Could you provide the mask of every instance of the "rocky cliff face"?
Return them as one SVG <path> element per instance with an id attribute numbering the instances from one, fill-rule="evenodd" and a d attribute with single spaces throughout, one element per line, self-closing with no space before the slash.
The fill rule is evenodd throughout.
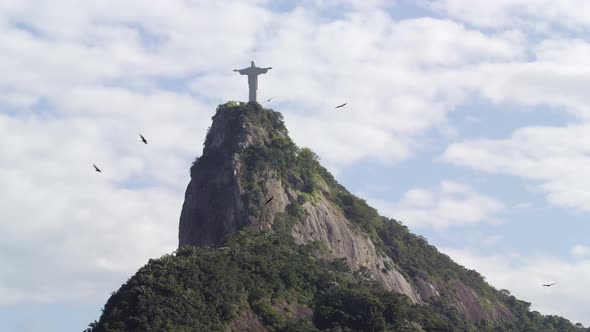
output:
<path id="1" fill-rule="evenodd" d="M 262 127 L 253 125 L 243 111 L 244 103 L 228 103 L 218 108 L 207 136 L 202 154 L 191 168 L 191 180 L 187 188 L 180 218 L 180 228 L 178 234 L 179 246 L 190 245 L 199 246 L 219 244 L 226 235 L 234 233 L 244 226 L 259 223 L 256 219 L 251 217 L 245 208 L 243 198 L 244 190 L 240 185 L 239 177 L 241 160 L 238 153 L 245 148 L 252 145 L 264 145 L 270 143 L 269 132 Z"/>
<path id="2" fill-rule="evenodd" d="M 200 246 L 217 244 L 223 239 L 225 235 L 233 233 L 248 224 L 248 216 L 242 203 L 241 192 L 236 174 L 237 168 L 237 153 L 242 143 L 246 141 L 247 133 L 243 127 L 244 123 L 241 119 L 240 113 L 228 107 L 224 108 L 220 107 L 213 119 L 213 123 L 209 130 L 202 156 L 195 163 L 191 170 L 191 180 L 187 188 L 181 213 L 179 229 L 179 246 L 190 245 Z"/>
<path id="3" fill-rule="evenodd" d="M 340 207 L 329 198 L 334 196 L 333 189 L 316 175 L 304 179 L 298 174 L 285 174 L 272 166 L 254 167 L 256 160 L 246 158 L 246 151 L 251 154 L 257 151 L 269 159 L 275 158 L 262 153 L 266 149 L 290 142 L 280 114 L 271 110 L 264 109 L 258 104 L 230 103 L 219 106 L 213 119 L 213 123 L 208 133 L 202 154 L 191 169 L 191 180 L 187 188 L 180 219 L 179 246 L 190 245 L 200 246 L 220 244 L 226 235 L 234 233 L 248 225 L 270 230 L 277 216 L 286 212 L 292 206 L 298 204 L 304 212 L 298 222 L 293 225 L 291 232 L 296 241 L 302 244 L 317 241 L 324 246 L 323 256 L 330 259 L 342 258 L 354 269 L 360 271 L 389 290 L 407 295 L 413 303 L 422 303 L 441 295 L 441 287 L 447 287 L 448 283 L 411 278 L 389 257 L 378 250 L 374 241 L 347 218 Z M 482 319 L 505 320 L 513 319 L 510 312 L 489 304 L 486 310 L 474 290 L 456 279 L 455 306 L 468 320 L 477 321 Z M 306 193 L 305 181 L 313 181 L 318 189 Z"/>
<path id="4" fill-rule="evenodd" d="M 355 269 L 367 269 L 371 277 L 379 282 L 386 289 L 405 294 L 415 303 L 421 302 L 419 294 L 416 290 L 395 267 L 395 263 L 388 257 L 377 253 L 374 243 L 366 236 L 360 232 L 344 217 L 342 213 L 322 196 L 314 204 L 307 202 L 303 205 L 307 213 L 302 223 L 295 224 L 293 231 L 293 235 L 299 243 L 308 243 L 314 241 L 319 241 L 327 247 L 327 258 L 344 258 Z M 392 270 L 383 269 L 387 266 L 393 266 Z"/>
<path id="5" fill-rule="evenodd" d="M 276 214 L 284 211 L 291 202 L 296 201 L 300 193 L 288 183 L 283 183 L 272 169 L 265 170 L 263 174 L 254 174 L 261 184 L 268 199 L 273 198 L 271 202 L 264 205 L 263 213 L 257 218 L 251 216 L 245 208 L 244 189 L 239 178 L 242 173 L 242 162 L 239 152 L 248 147 L 258 145 L 270 145 L 272 137 L 287 138 L 287 132 L 281 128 L 260 126 L 252 120 L 253 115 L 248 116 L 243 109 L 249 107 L 252 112 L 263 112 L 272 117 L 279 117 L 273 111 L 265 110 L 254 104 L 227 104 L 219 107 L 208 134 L 202 156 L 198 160 L 193 168 L 191 180 L 187 188 L 180 219 L 179 246 L 188 245 L 202 246 L 220 244 L 225 235 L 234 233 L 245 225 L 256 225 L 261 228 L 270 228 Z M 369 271 L 370 275 L 386 288 L 407 295 L 416 303 L 421 302 L 418 292 L 396 269 L 382 270 L 386 265 L 395 266 L 390 258 L 378 254 L 372 241 L 362 234 L 345 218 L 341 212 L 320 193 L 316 203 L 303 203 L 307 215 L 302 221 L 294 226 L 292 234 L 301 243 L 319 241 L 327 247 L 325 257 L 330 258 L 343 258 L 353 267 L 358 269 L 363 267 Z M 324 192 L 330 190 L 324 186 Z"/>

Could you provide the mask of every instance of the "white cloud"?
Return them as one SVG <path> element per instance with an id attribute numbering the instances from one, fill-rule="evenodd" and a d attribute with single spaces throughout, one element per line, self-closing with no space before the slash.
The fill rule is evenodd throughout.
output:
<path id="1" fill-rule="evenodd" d="M 451 181 L 442 181 L 437 188 L 430 189 L 416 188 L 407 191 L 397 203 L 391 204 L 382 200 L 374 199 L 368 199 L 383 214 L 399 220 L 412 227 L 432 227 L 441 229 L 456 226 L 474 225 L 484 222 L 495 224 L 501 222 L 497 215 L 505 210 L 505 205 L 497 199 L 479 193 L 469 186 Z"/>
<path id="2" fill-rule="evenodd" d="M 163 160 L 153 160 L 149 155 L 153 153 L 165 158 L 166 153 L 158 152 L 158 144 L 142 146 L 135 132 L 125 137 L 115 147 L 100 141 L 108 139 L 109 128 L 106 122 L 90 122 L 85 119 L 59 119 L 13 118 L 0 115 L 1 138 L 8 144 L 0 152 L 0 186 L 2 190 L 0 231 L 3 235 L 0 274 L 0 304 L 26 302 L 94 301 L 115 288 L 150 258 L 159 256 L 174 249 L 177 242 L 176 227 L 182 199 L 181 193 L 166 188 L 178 188 L 178 178 L 182 170 L 186 184 L 186 163 L 172 168 Z M 134 190 L 122 188 L 124 182 L 150 182 L 149 186 Z M 103 169 L 103 174 L 95 173 L 92 167 L 93 162 Z"/>
<path id="3" fill-rule="evenodd" d="M 575 258 L 576 257 L 581 259 L 586 258 L 590 258 L 590 247 L 582 245 L 577 245 L 573 247 L 571 251 Z"/>
<path id="4" fill-rule="evenodd" d="M 516 62 L 497 64 L 484 64 L 465 69 L 462 73 L 451 71 L 440 76 L 442 80 L 454 80 L 458 86 L 464 87 L 468 91 L 473 91 L 496 104 L 510 103 L 522 106 L 522 110 L 529 110 L 535 106 L 544 105 L 551 106 L 557 109 L 565 111 L 581 119 L 590 119 L 590 110 L 587 105 L 590 100 L 583 87 L 586 84 L 590 83 L 590 71 L 584 63 L 570 62 L 567 57 L 579 57 L 573 53 L 568 53 L 567 49 L 559 50 L 561 58 L 558 63 L 556 58 L 533 62 Z"/>
<path id="5" fill-rule="evenodd" d="M 358 140 L 353 145 L 353 150 L 362 151 L 369 145 L 368 155 L 392 162 L 408 157 L 409 153 L 403 149 L 387 149 L 389 145 L 406 145 L 418 135 L 436 127 L 449 127 L 444 115 L 450 111 L 456 97 L 448 94 L 444 83 L 425 84 L 437 66 L 459 66 L 469 62 L 521 59 L 524 50 L 522 36 L 511 31 L 489 36 L 450 21 L 428 18 L 394 21 L 374 4 L 359 11 L 350 10 L 341 18 L 328 22 L 317 14 L 315 7 L 298 7 L 292 12 L 274 14 L 251 3 L 232 2 L 222 5 L 173 1 L 146 6 L 130 1 L 116 4 L 109 2 L 80 6 L 42 2 L 36 6 L 14 3 L 3 11 L 7 23 L 0 31 L 3 39 L 0 86 L 6 86 L 0 97 L 13 105 L 31 105 L 40 98 L 67 103 L 80 89 L 101 90 L 104 85 L 152 91 L 160 87 L 153 82 L 160 78 L 170 80 L 196 77 L 187 86 L 209 104 L 245 96 L 245 81 L 230 71 L 254 58 L 261 64 L 270 63 L 275 69 L 261 80 L 261 95 L 274 95 L 298 116 L 318 121 L 333 121 L 333 106 L 344 101 L 350 102 L 348 108 L 340 113 L 331 133 L 348 133 L 350 125 L 375 130 L 386 137 L 387 144 Z M 368 153 L 334 153 L 330 151 L 342 151 L 349 146 L 334 139 L 316 147 L 314 143 L 328 135 L 305 136 L 307 123 L 300 121 L 291 130 L 296 137 L 303 137 L 302 145 L 309 145 L 335 164 L 350 163 L 366 157 Z M 344 4 L 348 2 L 319 2 L 318 6 Z M 256 17 L 256 24 L 250 24 L 249 17 Z M 232 21 L 232 26 L 217 23 Z"/>
<path id="6" fill-rule="evenodd" d="M 525 27 L 539 33 L 551 33 L 554 25 L 577 32 L 585 32 L 590 25 L 590 4 L 583 0 L 563 0 L 558 2 L 547 0 L 498 0 L 494 1 L 480 0 L 429 0 L 421 2 L 426 6 L 438 11 L 441 11 L 451 16 L 465 21 L 473 25 L 490 28 L 502 28 L 514 26 Z"/>
<path id="7" fill-rule="evenodd" d="M 532 181 L 538 189 L 545 193 L 549 201 L 559 206 L 588 211 L 590 182 L 586 180 L 585 172 L 590 166 L 588 138 L 590 113 L 590 98 L 584 89 L 590 82 L 590 71 L 586 70 L 590 51 L 590 44 L 580 39 L 547 39 L 534 46 L 535 61 L 477 65 L 459 75 L 455 71 L 441 76 L 447 79 L 456 78 L 459 85 L 499 105 L 516 105 L 512 108 L 535 112 L 535 106 L 550 106 L 556 114 L 563 112 L 572 116 L 569 124 L 561 126 L 527 126 L 515 130 L 510 137 L 502 139 L 479 139 L 459 140 L 447 148 L 442 159 L 450 163 L 486 172 L 513 175 Z"/>
<path id="8" fill-rule="evenodd" d="M 487 236 L 483 238 L 481 244 L 485 247 L 491 247 L 495 246 L 500 242 L 504 240 L 504 236 L 500 235 L 490 235 L 492 236 Z"/>
<path id="9" fill-rule="evenodd" d="M 563 65 L 570 64 L 579 67 L 590 65 L 590 44 L 583 39 L 575 38 L 561 38 L 559 39 L 545 39 L 539 43 L 534 47 L 535 57 L 537 61 L 552 63 L 557 63 Z"/>
<path id="10" fill-rule="evenodd" d="M 281 63 L 267 76 L 262 78 L 261 88 L 266 96 L 277 96 L 273 103 L 283 106 L 294 138 L 302 145 L 311 146 L 329 163 L 344 165 L 368 158 L 375 158 L 387 162 L 393 162 L 410 157 L 417 138 L 433 129 L 444 131 L 449 127 L 445 116 L 462 97 L 453 84 L 434 79 L 438 70 L 471 62 L 519 59 L 523 53 L 522 41 L 514 34 L 501 34 L 490 37 L 452 22 L 427 18 L 395 22 L 381 13 L 373 13 L 361 16 L 349 15 L 348 20 L 319 25 L 303 10 L 285 18 L 275 34 L 261 48 L 260 52 L 269 56 L 265 63 Z M 227 77 L 226 81 L 205 77 L 195 82 L 201 91 L 215 89 L 230 83 L 231 77 Z M 321 122 L 323 128 L 314 133 L 308 129 Z M 346 108 L 334 110 L 334 106 L 348 101 Z M 297 20 L 297 30 L 291 30 L 291 20 Z M 361 139 L 352 139 L 350 133 L 354 133 Z M 355 46 L 351 47 L 350 40 L 355 40 Z M 380 139 L 369 139 L 378 135 Z"/>
<path id="11" fill-rule="evenodd" d="M 467 268 L 474 269 L 484 275 L 490 284 L 498 289 L 508 289 L 515 297 L 528 302 L 532 302 L 532 309 L 547 315 L 558 315 L 563 316 L 575 323 L 580 322 L 586 326 L 590 325 L 590 320 L 587 314 L 587 302 L 590 297 L 590 288 L 581 281 L 590 280 L 590 259 L 580 259 L 573 261 L 564 260 L 556 257 L 538 254 L 532 255 L 522 255 L 511 253 L 499 253 L 492 255 L 479 255 L 468 249 L 460 249 L 442 248 L 441 252 L 448 254 L 451 258 Z M 557 282 L 553 287 L 543 287 L 541 284 Z"/>
<path id="12" fill-rule="evenodd" d="M 590 166 L 590 159 L 588 155 L 590 151 L 590 125 L 572 125 L 567 127 L 530 127 L 517 130 L 510 138 L 501 140 L 482 139 L 468 140 L 453 144 L 447 148 L 443 157 L 447 162 L 487 172 L 505 174 L 518 176 L 539 183 L 536 188 L 546 193 L 549 201 L 556 205 L 588 211 L 590 206 L 590 182 L 585 175 Z"/>
<path id="13" fill-rule="evenodd" d="M 361 9 L 368 10 L 378 8 L 392 3 L 386 0 L 369 0 L 365 1 L 347 0 L 304 0 L 299 4 L 307 6 L 305 7 L 311 6 L 315 7 L 319 9 L 335 9 L 342 8 L 350 10 L 357 10 Z"/>

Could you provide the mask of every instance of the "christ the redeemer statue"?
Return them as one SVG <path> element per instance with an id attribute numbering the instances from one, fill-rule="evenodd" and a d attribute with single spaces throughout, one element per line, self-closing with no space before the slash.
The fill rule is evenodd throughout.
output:
<path id="1" fill-rule="evenodd" d="M 251 66 L 244 69 L 234 69 L 234 72 L 238 72 L 242 75 L 248 75 L 249 97 L 249 102 L 256 102 L 256 94 L 258 83 L 258 75 L 266 73 L 270 69 L 273 67 L 264 68 L 256 67 L 253 60 Z"/>

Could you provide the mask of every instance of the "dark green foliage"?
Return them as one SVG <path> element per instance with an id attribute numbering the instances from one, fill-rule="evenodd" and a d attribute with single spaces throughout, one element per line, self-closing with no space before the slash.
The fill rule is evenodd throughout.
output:
<path id="1" fill-rule="evenodd" d="M 359 198 L 346 192 L 340 191 L 336 199 L 345 214 L 347 219 L 359 226 L 368 233 L 372 232 L 375 224 L 379 222 L 381 218 L 378 214 L 376 209 L 373 208 L 368 205 L 365 200 Z"/>
<path id="2" fill-rule="evenodd" d="M 284 184 L 290 183 L 296 189 L 307 193 L 311 193 L 316 189 L 316 185 L 314 177 L 315 172 L 315 168 L 318 164 L 316 155 L 308 149 L 299 149 L 287 138 L 275 138 L 270 146 L 261 146 L 257 145 L 248 147 L 241 152 L 241 157 L 244 166 L 241 178 L 242 186 L 245 190 L 245 194 L 244 199 L 251 215 L 259 218 L 262 204 L 264 202 L 265 194 L 262 189 L 269 171 L 272 170 L 281 179 Z M 296 216 L 300 216 L 305 212 L 300 206 L 303 201 L 298 199 L 299 205 L 292 205 L 288 208 L 294 209 L 291 214 Z"/>
<path id="3" fill-rule="evenodd" d="M 300 177 L 303 183 L 298 189 L 306 193 L 312 193 L 316 188 L 316 182 L 314 176 L 317 172 L 317 168 L 319 157 L 313 152 L 308 148 L 303 148 L 299 150 L 297 161 L 297 169 L 299 172 Z"/>
<path id="4" fill-rule="evenodd" d="M 150 261 L 109 299 L 98 322 L 92 323 L 87 331 L 224 331 L 232 320 L 237 318 L 241 310 L 249 306 L 270 331 L 314 331 L 318 329 L 336 331 L 420 331 L 416 326 L 426 331 L 573 331 L 573 325 L 563 318 L 528 312 L 528 304 L 514 299 L 513 304 L 524 314 L 517 321 L 503 325 L 483 322 L 476 327 L 457 316 L 444 311 L 444 305 L 435 302 L 430 306 L 412 305 L 407 297 L 386 291 L 349 270 L 342 260 L 329 262 L 317 259 L 313 246 L 297 246 L 287 231 L 289 227 L 276 227 L 275 233 L 267 233 L 246 227 L 237 234 L 230 236 L 219 249 L 183 247 L 174 254 Z M 313 308 L 313 322 L 307 318 L 300 322 L 290 322 L 272 302 L 281 299 L 296 302 Z M 294 220 L 293 216 L 283 215 L 275 224 Z"/>
<path id="5" fill-rule="evenodd" d="M 369 331 L 372 330 L 384 330 L 385 326 L 385 320 L 383 316 L 384 307 L 380 300 L 371 293 L 369 289 L 342 289 L 338 286 L 333 286 L 319 293 L 316 303 L 316 309 L 314 315 L 314 320 L 318 328 L 323 329 L 338 327 L 348 327 L 357 330 Z"/>
<path id="6" fill-rule="evenodd" d="M 310 319 L 303 319 L 297 321 L 288 323 L 282 331 L 285 332 L 312 332 L 319 331 Z"/>
<path id="7" fill-rule="evenodd" d="M 145 266 L 117 292 L 113 294 L 107 303 L 102 317 L 94 331 L 142 331 L 179 330 L 192 328 L 213 331 L 222 329 L 224 321 L 230 320 L 236 316 L 240 297 L 241 286 L 237 278 L 239 273 L 236 266 L 229 264 L 230 258 L 219 251 L 207 249 L 181 248 L 174 256 L 168 255 L 156 260 L 152 260 Z"/>
<path id="8" fill-rule="evenodd" d="M 414 313 L 419 308 L 410 305 L 406 297 L 386 292 L 352 272 L 341 262 L 327 262 L 317 259 L 313 246 L 298 246 L 287 232 L 278 227 L 274 233 L 266 233 L 250 228 L 246 228 L 226 240 L 222 247 L 216 249 L 188 247 L 180 248 L 175 254 L 152 260 L 140 270 L 108 300 L 100 320 L 88 331 L 157 331 L 164 330 L 187 331 L 222 331 L 241 309 L 249 306 L 259 316 L 262 323 L 272 331 L 300 331 L 310 326 L 310 322 L 288 323 L 278 309 L 272 306 L 273 299 L 287 299 L 315 308 L 314 320 L 320 328 L 327 325 L 361 329 L 369 327 L 379 331 L 411 313 L 420 319 L 425 317 Z M 283 215 L 275 224 L 289 221 L 292 216 Z M 343 318 L 337 325 L 331 323 Z"/>
<path id="9" fill-rule="evenodd" d="M 306 216 L 306 211 L 302 206 L 302 205 L 297 202 L 298 203 L 293 203 L 289 204 L 286 208 L 286 212 L 290 215 L 293 216 L 299 220 L 300 220 Z"/>
<path id="10" fill-rule="evenodd" d="M 92 331 L 158 331 L 162 330 L 219 331 L 224 329 L 228 322 L 236 317 L 240 307 L 250 305 L 268 326 L 284 327 L 284 318 L 268 307 L 268 299 L 279 296 L 296 298 L 303 303 L 313 298 L 314 286 L 309 280 L 317 279 L 319 265 L 315 264 L 313 257 L 284 236 L 266 234 L 250 229 L 244 229 L 238 234 L 229 238 L 221 249 L 185 247 L 178 250 L 175 255 L 168 255 L 156 260 L 152 260 L 114 294 L 107 303 L 100 321 Z"/>
<path id="11" fill-rule="evenodd" d="M 261 319 L 263 324 L 271 331 L 279 331 L 286 326 L 286 319 L 272 306 L 268 300 L 261 300 L 250 304 L 253 310 Z"/>

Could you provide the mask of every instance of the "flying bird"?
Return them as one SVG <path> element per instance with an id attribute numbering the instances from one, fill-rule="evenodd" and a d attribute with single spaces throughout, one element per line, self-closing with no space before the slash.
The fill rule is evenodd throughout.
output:
<path id="1" fill-rule="evenodd" d="M 275 197 L 274 196 L 270 198 L 265 204 L 266 205 L 271 201 L 273 201 L 271 200 Z"/>
<path id="2" fill-rule="evenodd" d="M 141 139 L 144 144 L 147 144 L 147 141 L 144 136 L 140 134 L 141 135 L 139 135 Z"/>
<path id="3" fill-rule="evenodd" d="M 93 164 L 93 168 L 94 167 L 96 172 L 102 173 L 102 172 L 97 166 Z"/>
<path id="4" fill-rule="evenodd" d="M 268 102 L 274 98 L 276 98 L 274 96 L 264 101 L 263 102 L 263 103 Z"/>
<path id="5" fill-rule="evenodd" d="M 336 109 L 339 108 L 343 107 L 348 104 L 346 103 L 344 103 L 335 107 Z"/>
<path id="6" fill-rule="evenodd" d="M 546 287 L 550 287 L 556 284 L 556 282 L 549 284 L 543 284 L 542 286 Z"/>

